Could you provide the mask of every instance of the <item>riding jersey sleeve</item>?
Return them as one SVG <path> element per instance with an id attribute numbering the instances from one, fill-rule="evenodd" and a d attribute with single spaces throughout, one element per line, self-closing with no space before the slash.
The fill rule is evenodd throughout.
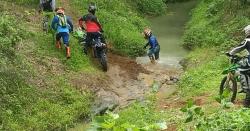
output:
<path id="1" fill-rule="evenodd" d="M 145 49 L 149 44 L 149 42 L 147 42 L 144 46 Z"/>
<path id="2" fill-rule="evenodd" d="M 246 47 L 247 41 L 245 40 L 241 42 L 242 43 L 230 51 L 231 56 L 232 55 L 236 55 L 235 54 L 240 52 L 245 49 L 246 49 Z"/>
<path id="3" fill-rule="evenodd" d="M 69 17 L 67 17 L 67 22 L 70 26 L 70 32 L 74 31 L 73 30 L 73 23 L 71 18 Z"/>
<path id="4" fill-rule="evenodd" d="M 58 17 L 56 16 L 55 16 L 52 21 L 51 28 L 52 26 L 52 29 L 56 30 L 57 29 L 56 25 L 59 21 Z"/>
<path id="5" fill-rule="evenodd" d="M 158 42 L 155 36 L 151 36 L 149 39 L 149 43 L 151 47 L 151 48 L 155 48 L 158 44 Z"/>

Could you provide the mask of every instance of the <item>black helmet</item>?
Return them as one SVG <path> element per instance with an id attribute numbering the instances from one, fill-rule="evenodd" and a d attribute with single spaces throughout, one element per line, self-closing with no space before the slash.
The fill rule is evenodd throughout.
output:
<path id="1" fill-rule="evenodd" d="M 92 2 L 89 6 L 88 11 L 94 14 L 97 8 L 95 4 L 93 3 Z"/>

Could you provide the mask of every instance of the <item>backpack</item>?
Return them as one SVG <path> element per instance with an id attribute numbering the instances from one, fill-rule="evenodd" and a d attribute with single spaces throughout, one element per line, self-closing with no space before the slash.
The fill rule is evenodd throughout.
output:
<path id="1" fill-rule="evenodd" d="M 59 20 L 59 24 L 62 28 L 66 28 L 67 26 L 67 19 L 66 15 L 57 15 L 57 16 Z"/>

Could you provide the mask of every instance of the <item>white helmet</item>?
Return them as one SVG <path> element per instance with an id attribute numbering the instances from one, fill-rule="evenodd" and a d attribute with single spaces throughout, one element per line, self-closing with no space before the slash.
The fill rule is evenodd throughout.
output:
<path id="1" fill-rule="evenodd" d="M 250 25 L 247 25 L 243 30 L 247 36 L 250 35 Z"/>

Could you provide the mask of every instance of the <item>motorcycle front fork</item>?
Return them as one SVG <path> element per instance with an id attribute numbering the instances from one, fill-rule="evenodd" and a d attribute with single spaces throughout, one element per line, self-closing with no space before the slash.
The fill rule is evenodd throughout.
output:
<path id="1" fill-rule="evenodd" d="M 102 49 L 97 49 L 94 47 L 92 47 L 93 51 L 92 49 L 94 58 L 100 58 L 100 55 L 102 51 L 100 50 Z M 105 49 L 102 50 L 105 51 Z"/>

